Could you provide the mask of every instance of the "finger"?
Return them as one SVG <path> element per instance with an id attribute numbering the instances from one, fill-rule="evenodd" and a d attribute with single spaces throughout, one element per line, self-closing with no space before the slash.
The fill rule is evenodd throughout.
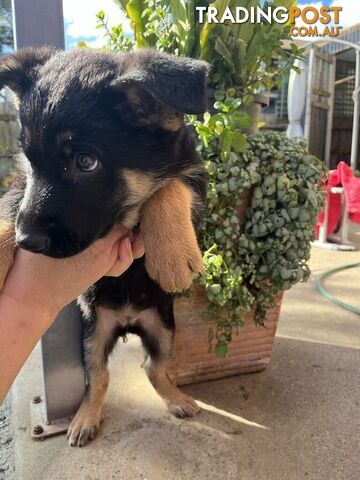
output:
<path id="1" fill-rule="evenodd" d="M 118 249 L 118 258 L 110 270 L 107 274 L 107 276 L 118 277 L 128 269 L 133 262 L 133 258 L 130 239 L 127 236 L 125 239 L 121 240 Z"/>
<path id="2" fill-rule="evenodd" d="M 117 225 L 104 237 L 96 241 L 92 244 L 82 253 L 83 255 L 87 254 L 91 256 L 92 259 L 103 260 L 107 258 L 110 263 L 105 271 L 106 272 L 114 265 L 118 258 L 119 241 L 127 236 L 129 231 L 128 229 L 120 225 Z"/>
<path id="3" fill-rule="evenodd" d="M 98 242 L 113 246 L 120 238 L 124 237 L 129 234 L 129 229 L 121 225 L 115 225 L 105 237 L 101 238 Z"/>
<path id="4" fill-rule="evenodd" d="M 143 239 L 141 232 L 137 232 L 134 236 L 133 238 L 132 245 L 132 254 L 134 259 L 139 258 L 140 258 L 144 255 L 145 251 L 145 249 Z"/>

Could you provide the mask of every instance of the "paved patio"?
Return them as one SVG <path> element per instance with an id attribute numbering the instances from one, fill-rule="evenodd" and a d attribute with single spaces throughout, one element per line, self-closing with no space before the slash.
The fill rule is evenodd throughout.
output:
<path id="1" fill-rule="evenodd" d="M 193 420 L 179 420 L 170 416 L 148 382 L 140 366 L 142 355 L 138 340 L 134 337 L 126 344 L 119 344 L 111 362 L 112 379 L 104 410 L 105 419 L 98 439 L 82 449 L 68 447 L 65 435 L 42 442 L 35 442 L 30 439 L 29 424 L 29 399 L 40 390 L 39 351 L 35 351 L 18 378 L 12 392 L 12 409 L 15 473 L 7 478 L 19 480 L 106 480 L 110 479 L 139 480 L 192 480 L 196 479 L 229 480 L 358 480 L 360 476 L 360 380 L 360 318 L 330 303 L 316 292 L 313 278 L 306 284 L 299 284 L 285 294 L 272 361 L 266 372 L 241 376 L 190 386 L 184 389 L 212 411 L 205 410 Z M 313 248 L 311 262 L 314 275 L 333 266 L 360 261 L 360 252 L 333 252 Z M 359 285 L 360 268 L 327 282 L 327 287 L 342 298 L 360 306 Z"/>

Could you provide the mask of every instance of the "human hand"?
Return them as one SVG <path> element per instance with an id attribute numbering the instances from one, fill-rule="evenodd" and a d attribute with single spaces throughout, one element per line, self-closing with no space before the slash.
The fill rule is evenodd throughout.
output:
<path id="1" fill-rule="evenodd" d="M 141 257 L 144 253 L 144 248 L 141 234 L 136 234 L 131 242 L 128 235 L 129 231 L 125 227 L 117 226 L 103 238 L 96 241 L 81 253 L 72 257 L 63 259 L 56 259 L 18 249 L 16 254 L 14 263 L 7 277 L 2 294 L 12 298 L 24 305 L 35 314 L 47 312 L 53 319 L 62 308 L 73 300 L 103 276 L 119 276 L 129 268 L 135 258 Z"/>

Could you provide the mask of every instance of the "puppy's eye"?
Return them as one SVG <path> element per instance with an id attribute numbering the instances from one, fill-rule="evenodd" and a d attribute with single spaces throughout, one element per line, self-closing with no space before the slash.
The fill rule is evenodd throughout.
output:
<path id="1" fill-rule="evenodd" d="M 75 162 L 77 169 L 78 169 L 83 172 L 91 172 L 98 168 L 99 164 L 99 162 L 97 158 L 89 154 L 85 153 L 79 153 L 74 156 Z"/>

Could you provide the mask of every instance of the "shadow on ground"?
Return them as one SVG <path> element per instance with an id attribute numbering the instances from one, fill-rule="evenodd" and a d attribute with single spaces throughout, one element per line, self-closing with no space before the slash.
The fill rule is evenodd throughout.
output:
<path id="1" fill-rule="evenodd" d="M 354 380 L 360 367 L 360 353 L 358 349 L 278 337 L 272 361 L 267 371 L 184 387 L 182 389 L 215 411 L 204 410 L 196 418 L 183 421 L 170 416 L 146 379 L 140 364 L 141 352 L 135 339 L 125 346 L 120 345 L 112 364 L 112 383 L 104 411 L 105 418 L 98 440 L 81 450 L 68 447 L 64 436 L 39 443 L 30 442 L 28 429 L 18 430 L 18 441 L 25 442 L 31 459 L 25 476 L 15 479 L 71 479 L 75 473 L 80 480 L 127 479 L 167 480 L 172 479 L 254 479 L 260 480 L 307 479 L 355 480 L 359 478 L 360 464 L 358 449 L 360 438 L 359 402 L 360 396 L 360 384 Z"/>

